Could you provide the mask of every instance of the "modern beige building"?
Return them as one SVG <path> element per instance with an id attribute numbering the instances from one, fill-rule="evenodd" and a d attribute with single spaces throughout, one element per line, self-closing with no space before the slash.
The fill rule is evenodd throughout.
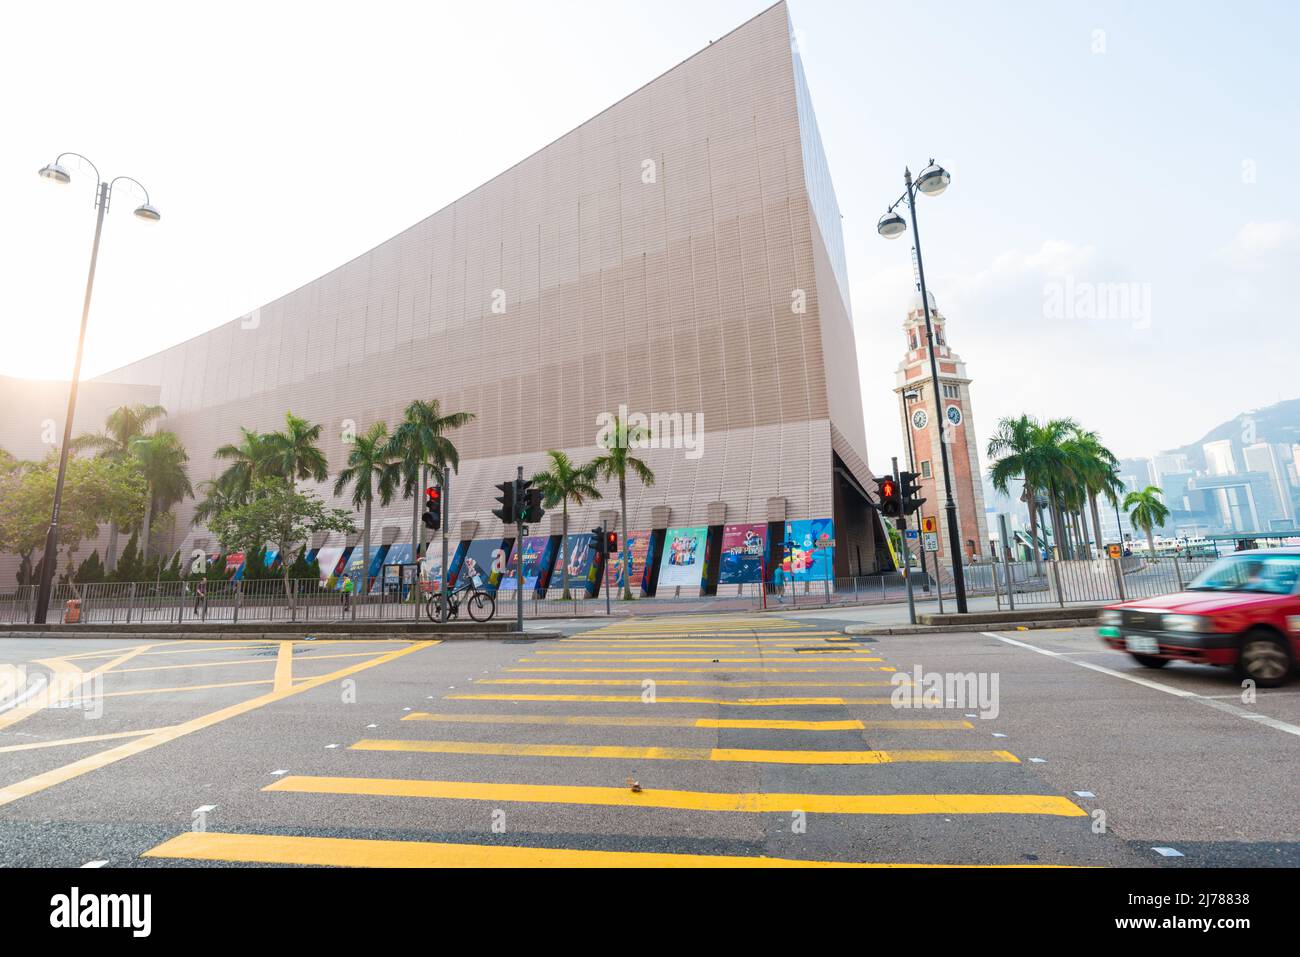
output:
<path id="1" fill-rule="evenodd" d="M 193 484 L 218 474 L 212 451 L 238 437 L 239 426 L 266 431 L 282 426 L 285 410 L 325 425 L 324 449 L 335 472 L 345 461 L 347 437 L 381 419 L 394 426 L 412 398 L 438 398 L 446 410 L 471 410 L 478 419 L 454 436 L 462 461 L 451 490 L 453 539 L 499 539 L 508 532 L 491 516 L 495 483 L 541 469 L 547 449 L 564 449 L 579 462 L 593 458 L 602 416 L 621 410 L 703 428 L 643 453 L 658 478 L 651 488 L 632 483 L 628 524 L 633 531 L 833 518 L 836 575 L 866 574 L 888 563 L 877 521 L 862 490 L 871 487 L 840 217 L 786 5 L 780 2 L 577 128 L 401 234 L 255 312 L 99 378 L 98 382 L 153 387 L 190 454 Z M 379 511 L 373 541 L 410 538 L 410 500 Z M 617 512 L 617 490 L 609 488 L 605 501 L 572 511 L 570 530 L 584 530 Z M 176 547 L 208 544 L 208 532 L 196 527 Z M 179 506 L 177 529 L 188 529 L 194 503 Z M 559 533 L 558 508 L 539 531 Z"/>

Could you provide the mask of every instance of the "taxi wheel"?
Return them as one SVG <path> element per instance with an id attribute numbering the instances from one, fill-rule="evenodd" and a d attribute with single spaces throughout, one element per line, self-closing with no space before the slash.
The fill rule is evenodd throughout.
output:
<path id="1" fill-rule="evenodd" d="M 1159 669 L 1164 667 L 1170 663 L 1170 659 L 1156 656 L 1137 654 L 1132 654 L 1132 657 L 1142 666 L 1155 669 Z"/>
<path id="2" fill-rule="evenodd" d="M 1261 630 L 1254 630 L 1246 634 L 1241 643 L 1236 671 L 1238 679 L 1252 679 L 1258 686 L 1267 688 L 1278 687 L 1286 683 L 1290 676 L 1293 666 L 1289 650 L 1283 640 L 1272 632 Z"/>

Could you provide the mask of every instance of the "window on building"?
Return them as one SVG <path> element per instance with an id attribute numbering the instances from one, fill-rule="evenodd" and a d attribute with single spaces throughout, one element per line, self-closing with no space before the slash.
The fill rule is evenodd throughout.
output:
<path id="1" fill-rule="evenodd" d="M 923 461 L 921 464 L 921 472 L 922 478 L 927 479 L 932 477 L 931 461 Z"/>

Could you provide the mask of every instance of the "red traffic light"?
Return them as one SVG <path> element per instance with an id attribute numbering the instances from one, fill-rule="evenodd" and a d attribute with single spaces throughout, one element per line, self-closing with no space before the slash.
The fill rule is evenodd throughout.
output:
<path id="1" fill-rule="evenodd" d="M 886 479 L 880 485 L 881 496 L 887 499 L 893 499 L 897 494 L 897 487 L 895 481 Z"/>
<path id="2" fill-rule="evenodd" d="M 609 553 L 613 553 L 617 551 L 617 532 L 608 532 L 606 539 L 607 550 Z"/>
<path id="3" fill-rule="evenodd" d="M 439 500 L 442 491 L 436 487 L 430 487 L 426 489 L 426 494 L 428 498 L 435 502 Z"/>

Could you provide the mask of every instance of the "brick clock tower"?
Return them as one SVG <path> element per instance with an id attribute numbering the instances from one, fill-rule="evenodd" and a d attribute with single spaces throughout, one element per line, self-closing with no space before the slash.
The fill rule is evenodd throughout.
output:
<path id="1" fill-rule="evenodd" d="M 904 449 L 905 461 L 911 461 L 910 471 L 918 473 L 925 503 L 916 517 L 938 519 L 940 563 L 951 566 L 940 443 L 946 442 L 965 563 L 986 561 L 991 555 L 978 446 L 974 430 L 969 378 L 963 360 L 949 349 L 945 318 L 938 310 L 932 293 L 929 297 L 943 407 L 936 411 L 926 335 L 925 316 L 919 291 L 915 296 L 904 325 L 908 351 L 897 369 L 896 388 L 904 437 L 911 442 Z"/>

